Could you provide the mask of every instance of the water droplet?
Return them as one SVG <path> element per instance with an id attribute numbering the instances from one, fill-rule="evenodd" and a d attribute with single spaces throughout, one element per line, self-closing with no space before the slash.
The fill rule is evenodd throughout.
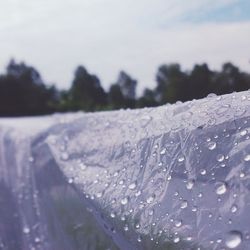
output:
<path id="1" fill-rule="evenodd" d="M 152 195 L 148 197 L 146 201 L 148 204 L 152 203 L 154 201 L 155 197 L 155 195 Z"/>
<path id="2" fill-rule="evenodd" d="M 79 166 L 82 171 L 86 170 L 87 167 L 82 161 L 79 165 Z"/>
<path id="3" fill-rule="evenodd" d="M 192 209 L 192 212 L 197 212 L 198 210 L 198 209 L 195 205 Z"/>
<path id="4" fill-rule="evenodd" d="M 186 188 L 189 190 L 191 190 L 193 188 L 194 184 L 194 180 L 188 180 L 186 184 Z"/>
<path id="5" fill-rule="evenodd" d="M 134 190 L 136 188 L 137 184 L 138 183 L 134 182 L 132 183 L 127 187 L 131 190 Z"/>
<path id="6" fill-rule="evenodd" d="M 29 234 L 30 232 L 30 230 L 26 225 L 23 229 L 23 233 L 25 234 Z"/>
<path id="7" fill-rule="evenodd" d="M 243 136 L 245 136 L 247 134 L 247 130 L 245 129 L 241 131 L 240 130 L 240 135 Z"/>
<path id="8" fill-rule="evenodd" d="M 181 154 L 178 158 L 178 162 L 183 162 L 185 159 L 186 158 L 182 155 Z"/>
<path id="9" fill-rule="evenodd" d="M 160 152 L 161 155 L 164 155 L 166 152 L 166 148 L 163 148 Z"/>
<path id="10" fill-rule="evenodd" d="M 101 198 L 103 194 L 102 192 L 98 192 L 96 195 L 97 198 Z"/>
<path id="11" fill-rule="evenodd" d="M 177 227 L 181 227 L 182 223 L 182 221 L 181 220 L 177 220 L 176 222 L 175 220 L 175 226 Z"/>
<path id="12" fill-rule="evenodd" d="M 39 243 L 40 242 L 40 238 L 39 237 L 35 237 L 35 241 L 34 239 L 35 243 Z"/>
<path id="13" fill-rule="evenodd" d="M 229 232 L 226 238 L 226 239 L 225 243 L 228 248 L 233 249 L 237 247 L 241 244 L 242 240 L 242 234 L 238 231 L 233 231 Z"/>
<path id="14" fill-rule="evenodd" d="M 152 209 L 150 209 L 148 213 L 151 217 L 154 213 L 154 210 Z"/>
<path id="15" fill-rule="evenodd" d="M 115 216 L 115 213 L 111 212 L 110 216 L 111 218 L 115 218 L 116 214 Z"/>
<path id="16" fill-rule="evenodd" d="M 70 158 L 69 157 L 68 153 L 64 152 L 61 154 L 61 160 L 66 161 Z"/>
<path id="17" fill-rule="evenodd" d="M 175 236 L 173 240 L 174 243 L 176 243 L 180 242 L 180 237 L 176 236 Z"/>
<path id="18" fill-rule="evenodd" d="M 237 205 L 233 205 L 231 208 L 231 212 L 234 213 L 236 213 L 238 209 Z"/>
<path id="19" fill-rule="evenodd" d="M 226 183 L 220 182 L 222 183 L 218 183 L 216 188 L 216 192 L 218 195 L 222 195 L 227 191 L 227 187 Z"/>
<path id="20" fill-rule="evenodd" d="M 222 162 L 225 158 L 223 154 L 218 154 L 216 158 L 216 159 L 218 162 Z"/>
<path id="21" fill-rule="evenodd" d="M 128 202 L 128 197 L 123 197 L 125 198 L 121 199 L 121 203 L 122 205 L 126 205 Z"/>
<path id="22" fill-rule="evenodd" d="M 137 197 L 141 195 L 141 191 L 139 189 L 139 191 L 135 193 L 136 198 Z"/>
<path id="23" fill-rule="evenodd" d="M 140 224 L 138 222 L 135 226 L 136 229 L 139 229 L 140 228 Z"/>
<path id="24" fill-rule="evenodd" d="M 206 175 L 206 170 L 205 169 L 201 169 L 200 172 L 201 175 Z"/>
<path id="25" fill-rule="evenodd" d="M 126 224 L 124 227 L 124 231 L 128 231 L 129 229 L 128 225 Z"/>
<path id="26" fill-rule="evenodd" d="M 208 149 L 210 150 L 214 150 L 215 149 L 217 145 L 216 142 L 210 141 L 208 144 Z"/>
<path id="27" fill-rule="evenodd" d="M 141 237 L 139 236 L 138 235 L 137 241 L 140 242 L 142 241 Z"/>
<path id="28" fill-rule="evenodd" d="M 182 202 L 180 207 L 183 209 L 187 208 L 188 204 L 189 203 L 185 200 L 183 201 Z"/>
<path id="29" fill-rule="evenodd" d="M 250 162 L 250 154 L 248 154 L 244 157 L 244 161 L 248 162 L 249 160 Z"/>
<path id="30" fill-rule="evenodd" d="M 69 178 L 68 181 L 69 184 L 72 184 L 73 182 L 73 178 Z"/>

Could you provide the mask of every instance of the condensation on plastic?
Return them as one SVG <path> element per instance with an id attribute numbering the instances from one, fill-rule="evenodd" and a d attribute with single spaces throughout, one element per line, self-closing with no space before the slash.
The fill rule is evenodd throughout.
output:
<path id="1" fill-rule="evenodd" d="M 56 115 L 43 118 L 0 120 L 0 144 L 0 249 L 121 249 L 125 250 L 142 249 L 194 249 L 198 250 L 213 249 L 250 249 L 250 119 L 250 91 L 220 96 L 210 95 L 202 100 L 137 110 L 125 110 L 87 114 Z"/>

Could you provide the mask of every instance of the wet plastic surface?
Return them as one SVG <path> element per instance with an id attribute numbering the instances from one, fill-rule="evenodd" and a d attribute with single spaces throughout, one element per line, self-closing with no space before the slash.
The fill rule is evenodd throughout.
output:
<path id="1" fill-rule="evenodd" d="M 171 249 L 241 249 L 250 249 L 250 179 L 250 91 L 217 97 L 212 95 L 202 100 L 139 110 L 126 110 L 88 114 L 57 115 L 43 118 L 0 120 L 0 197 L 0 249 Z"/>

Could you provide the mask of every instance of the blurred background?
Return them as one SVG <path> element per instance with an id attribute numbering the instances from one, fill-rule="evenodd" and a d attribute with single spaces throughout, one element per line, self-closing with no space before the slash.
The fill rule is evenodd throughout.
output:
<path id="1" fill-rule="evenodd" d="M 223 94 L 250 89 L 250 0 L 136 0 L 119 1 L 111 0 L 36 0 L 6 0 L 1 3 L 0 18 L 0 116 L 29 116 L 49 114 L 56 112 L 113 110 L 123 108 L 136 108 L 149 107 L 206 97 L 210 93 Z"/>

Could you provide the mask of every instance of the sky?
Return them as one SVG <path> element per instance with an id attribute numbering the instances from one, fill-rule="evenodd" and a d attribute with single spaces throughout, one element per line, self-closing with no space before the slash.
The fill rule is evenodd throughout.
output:
<path id="1" fill-rule="evenodd" d="M 0 72 L 3 72 L 11 57 L 18 62 L 23 61 L 27 64 L 35 67 L 41 74 L 46 83 L 54 83 L 61 89 L 69 87 L 72 81 L 74 72 L 78 65 L 84 65 L 90 73 L 97 75 L 106 89 L 117 80 L 119 70 L 124 70 L 137 80 L 139 92 L 146 87 L 154 87 L 157 69 L 160 65 L 170 63 L 181 63 L 183 70 L 190 70 L 194 64 L 207 62 L 211 69 L 220 69 L 223 62 L 230 61 L 245 71 L 250 72 L 250 0 L 128 0 L 124 1 L 110 0 L 6 0 L 1 2 L 0 15 Z"/>

